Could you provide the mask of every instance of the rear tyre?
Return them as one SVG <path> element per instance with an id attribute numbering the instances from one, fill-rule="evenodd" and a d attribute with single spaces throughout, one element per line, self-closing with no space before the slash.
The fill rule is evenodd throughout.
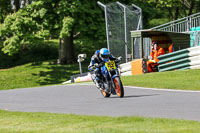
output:
<path id="1" fill-rule="evenodd" d="M 115 89 L 115 90 L 118 96 L 122 98 L 123 96 L 124 98 L 124 89 L 121 81 L 119 77 L 117 77 L 114 79 Z"/>

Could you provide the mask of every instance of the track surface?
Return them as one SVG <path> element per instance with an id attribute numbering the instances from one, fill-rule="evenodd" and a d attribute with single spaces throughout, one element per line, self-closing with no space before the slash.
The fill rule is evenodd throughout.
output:
<path id="1" fill-rule="evenodd" d="M 0 109 L 12 111 L 35 112 L 68 113 L 87 115 L 110 116 L 142 116 L 153 117 L 170 118 L 190 120 L 195 120 L 200 121 L 200 92 L 191 92 L 171 91 L 155 90 L 142 88 L 132 87 L 125 87 L 125 98 L 120 98 L 116 96 L 112 96 L 109 98 L 103 98 L 100 92 L 96 89 L 94 85 L 61 85 L 59 86 L 55 86 L 34 88 L 20 89 L 0 91 Z"/>

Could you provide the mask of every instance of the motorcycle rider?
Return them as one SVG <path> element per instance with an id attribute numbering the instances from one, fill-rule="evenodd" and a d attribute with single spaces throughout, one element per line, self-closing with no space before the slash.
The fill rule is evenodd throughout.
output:
<path id="1" fill-rule="evenodd" d="M 101 67 L 104 65 L 105 61 L 109 59 L 110 60 L 121 60 L 119 59 L 118 59 L 111 55 L 109 50 L 107 48 L 103 48 L 99 50 L 96 50 L 96 51 L 92 57 L 91 56 L 91 61 L 88 67 L 88 70 L 92 72 L 93 71 L 95 72 L 95 76 L 94 76 L 93 80 L 97 88 L 100 89 L 100 85 L 99 85 L 101 73 Z"/>

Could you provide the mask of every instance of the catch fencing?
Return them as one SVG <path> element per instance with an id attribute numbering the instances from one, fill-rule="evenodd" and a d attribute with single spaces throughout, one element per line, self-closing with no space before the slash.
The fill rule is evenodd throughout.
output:
<path id="1" fill-rule="evenodd" d="M 106 4 L 106 5 L 98 1 L 97 3 L 104 9 L 105 17 L 106 28 L 107 42 L 107 46 L 108 48 L 114 56 L 119 57 L 117 56 L 122 56 L 122 63 L 124 63 L 130 61 L 132 56 L 131 49 L 131 36 L 130 31 L 135 30 L 142 29 L 142 9 L 133 4 L 130 6 L 125 5 L 119 2 L 112 3 Z M 138 55 L 137 54 L 139 55 L 139 52 L 134 54 Z M 138 40 L 135 40 L 135 44 L 137 41 Z"/>

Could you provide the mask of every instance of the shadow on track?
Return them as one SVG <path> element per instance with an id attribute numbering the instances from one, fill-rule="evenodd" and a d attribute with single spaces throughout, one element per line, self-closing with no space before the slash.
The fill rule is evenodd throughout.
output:
<path id="1" fill-rule="evenodd" d="M 143 97 L 152 96 L 161 95 L 159 94 L 150 94 L 148 95 L 129 95 L 122 97 L 125 98 L 132 98 Z M 109 97 L 112 98 L 120 98 L 117 96 L 113 96 L 115 97 Z"/>

